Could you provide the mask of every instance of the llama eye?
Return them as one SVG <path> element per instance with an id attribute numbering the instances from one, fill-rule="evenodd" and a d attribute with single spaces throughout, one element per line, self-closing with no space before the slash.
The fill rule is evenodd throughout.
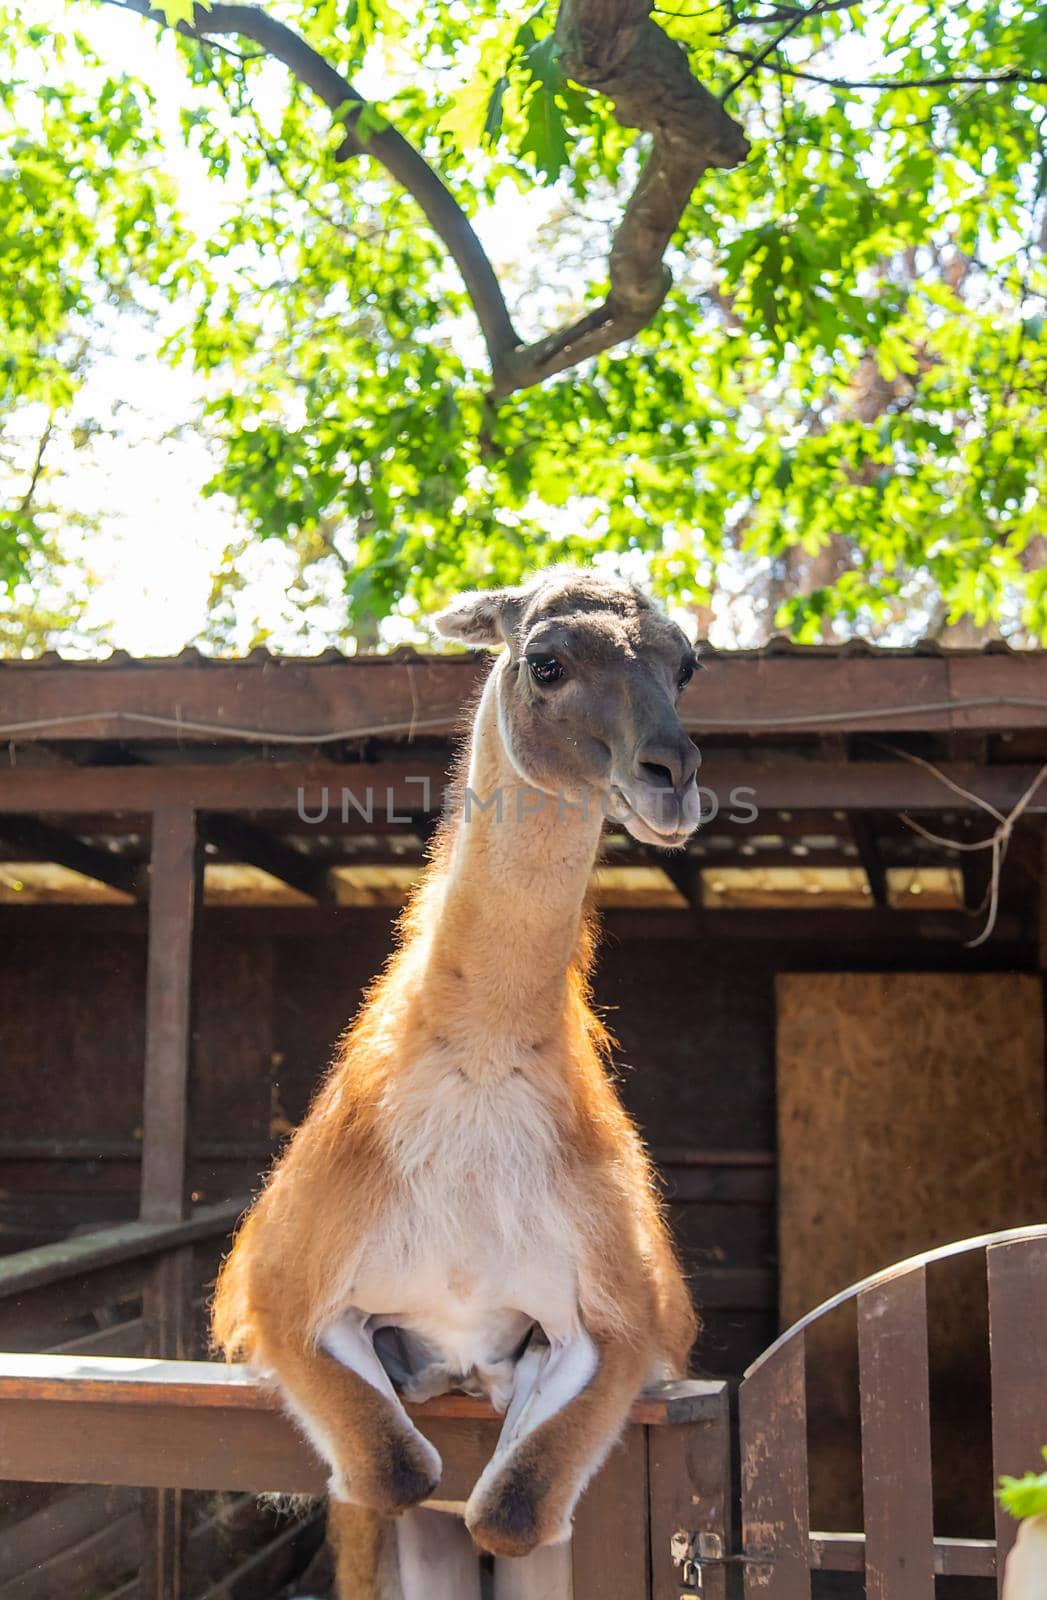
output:
<path id="1" fill-rule="evenodd" d="M 694 668 L 689 662 L 682 667 L 677 679 L 677 687 L 679 691 L 683 690 L 691 680 L 694 674 Z"/>
<path id="2" fill-rule="evenodd" d="M 564 676 L 564 670 L 559 661 L 553 656 L 535 656 L 527 658 L 531 676 L 538 682 L 544 685 L 549 685 L 560 681 Z"/>

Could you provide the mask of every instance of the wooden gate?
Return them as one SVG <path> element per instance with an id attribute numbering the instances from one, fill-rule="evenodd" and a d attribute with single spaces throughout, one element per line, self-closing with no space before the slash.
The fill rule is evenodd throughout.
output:
<path id="1" fill-rule="evenodd" d="M 932 1251 L 871 1276 L 828 1301 L 785 1333 L 749 1370 L 740 1389 L 739 1418 L 742 1495 L 742 1553 L 746 1595 L 767 1600 L 808 1600 L 813 1570 L 864 1572 L 866 1594 L 874 1600 L 934 1600 L 935 1574 L 1003 1578 L 1004 1561 L 1014 1541 L 1015 1525 L 997 1506 L 995 1540 L 935 1537 L 933 1518 L 926 1273 L 932 1263 L 979 1253 L 985 1257 L 989 1307 L 994 1478 L 1039 1468 L 1047 1433 L 1047 1227 L 1039 1226 L 988 1235 Z M 817 1320 L 844 1307 L 857 1321 L 864 1531 L 851 1533 L 812 1532 L 809 1519 L 806 1334 Z"/>

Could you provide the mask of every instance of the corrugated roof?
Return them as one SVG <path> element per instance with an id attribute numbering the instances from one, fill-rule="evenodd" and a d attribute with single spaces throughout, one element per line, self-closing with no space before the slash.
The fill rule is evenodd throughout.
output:
<path id="1" fill-rule="evenodd" d="M 252 666 L 273 668 L 334 665 L 363 667 L 471 660 L 488 653 L 422 651 L 411 646 L 400 646 L 384 654 L 344 652 L 332 646 L 314 655 L 298 656 L 273 652 L 259 646 L 242 656 L 211 656 L 190 645 L 173 657 L 133 656 L 122 650 L 103 658 L 67 657 L 54 650 L 32 658 L 0 657 L 0 670 L 71 668 L 86 671 L 111 671 L 125 668 L 165 670 L 177 667 L 238 668 Z M 1046 654 L 1043 650 L 1012 647 L 1006 640 L 987 640 L 979 646 L 959 648 L 944 646 L 935 638 L 924 638 L 908 646 L 879 645 L 860 638 L 836 644 L 801 644 L 785 636 L 775 636 L 759 647 L 723 650 L 703 642 L 699 648 L 702 659 L 748 660 L 781 657 L 834 660 L 857 658 L 894 660 L 917 657 L 934 657 L 948 659 L 1005 656 L 1021 657 Z"/>

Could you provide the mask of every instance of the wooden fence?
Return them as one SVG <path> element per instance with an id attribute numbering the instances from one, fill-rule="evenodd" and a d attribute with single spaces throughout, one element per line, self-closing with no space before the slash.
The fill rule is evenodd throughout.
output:
<path id="1" fill-rule="evenodd" d="M 558 1600 L 674 1600 L 687 1591 L 725 1600 L 730 1569 L 744 1573 L 745 1596 L 774 1600 L 807 1600 L 815 1571 L 865 1573 L 865 1593 L 876 1600 L 933 1600 L 936 1575 L 1001 1580 L 1014 1526 L 998 1509 L 995 1539 L 936 1538 L 933 1521 L 926 1281 L 928 1266 L 962 1256 L 983 1255 L 987 1270 L 992 1372 L 993 1474 L 1019 1474 L 1038 1465 L 1047 1433 L 1047 1227 L 1033 1227 L 962 1242 L 897 1265 L 850 1288 L 789 1330 L 749 1371 L 741 1387 L 737 1436 L 741 1473 L 741 1538 L 737 1548 L 731 1538 L 731 1434 L 727 1388 L 723 1383 L 695 1382 L 662 1386 L 637 1401 L 623 1440 L 583 1498 L 576 1521 L 569 1580 Z M 204 1363 L 67 1354 L 0 1356 L 0 1478 L 152 1486 L 163 1493 L 185 1488 L 320 1494 L 325 1471 L 269 1394 L 245 1370 Z M 806 1334 L 818 1319 L 842 1308 L 854 1313 L 858 1337 L 864 1531 L 837 1533 L 809 1527 Z M 452 1394 L 411 1410 L 446 1462 L 441 1501 L 463 1502 L 496 1440 L 499 1420 L 483 1402 Z M 169 1559 L 156 1584 L 165 1600 L 179 1600 L 179 1565 Z"/>
<path id="2" fill-rule="evenodd" d="M 279 1408 L 276 1399 L 243 1368 L 145 1359 L 11 1355 L 0 1358 L 0 1475 L 33 1480 L 155 1486 L 166 1491 L 188 1488 L 321 1495 L 327 1472 Z M 587 1491 L 576 1517 L 567 1592 L 582 1600 L 676 1600 L 679 1591 L 672 1556 L 674 1536 L 681 1527 L 691 1528 L 706 1548 L 727 1549 L 729 1536 L 729 1423 L 726 1385 L 717 1381 L 663 1385 L 635 1403 L 623 1440 Z M 442 1455 L 441 1504 L 464 1502 L 494 1448 L 501 1421 L 484 1402 L 454 1394 L 408 1409 Z M 723 1600 L 726 1570 L 720 1565 L 703 1590 L 713 1600 Z M 180 1572 L 172 1566 L 164 1573 L 164 1600 L 180 1596 Z M 538 1589 L 514 1585 L 518 1600 L 550 1595 L 545 1574 Z"/>

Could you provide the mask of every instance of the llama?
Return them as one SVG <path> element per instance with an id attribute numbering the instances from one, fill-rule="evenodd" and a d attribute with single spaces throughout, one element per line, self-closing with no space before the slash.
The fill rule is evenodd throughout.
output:
<path id="1" fill-rule="evenodd" d="M 443 637 L 500 650 L 477 706 L 463 766 L 425 875 L 402 919 L 398 949 L 342 1041 L 333 1069 L 240 1230 L 219 1279 L 214 1312 L 215 1343 L 273 1376 L 288 1409 L 327 1464 L 342 1595 L 357 1600 L 478 1595 L 474 1549 L 512 1558 L 567 1541 L 578 1497 L 618 1436 L 644 1383 L 684 1375 L 697 1324 L 660 1210 L 647 1157 L 610 1081 L 608 1037 L 587 1003 L 594 937 L 583 904 L 605 814 L 612 811 L 638 841 L 679 847 L 699 823 L 698 752 L 682 730 L 675 704 L 696 663 L 685 635 L 636 588 L 581 570 L 555 568 L 522 587 L 463 595 L 435 620 Z M 495 1453 L 474 1487 L 461 1522 L 419 1506 L 437 1494 L 442 1463 L 403 1405 L 454 1389 L 485 1396 L 505 1418 Z"/>

